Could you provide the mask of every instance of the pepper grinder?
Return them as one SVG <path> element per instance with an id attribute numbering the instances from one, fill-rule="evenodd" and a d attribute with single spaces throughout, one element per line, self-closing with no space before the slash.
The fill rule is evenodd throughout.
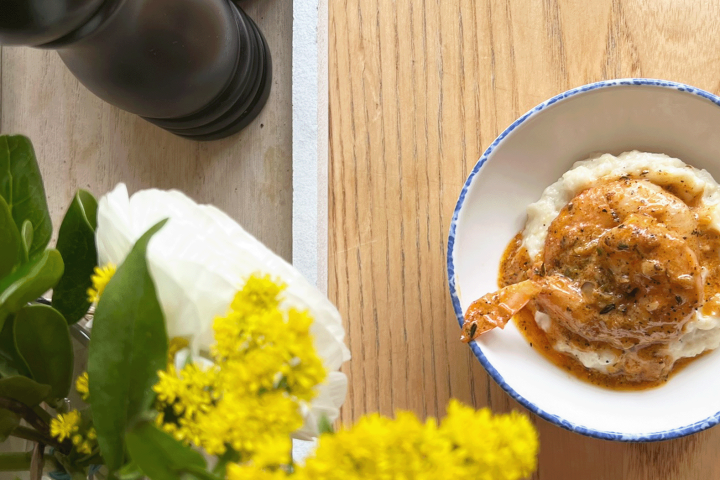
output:
<path id="1" fill-rule="evenodd" d="M 269 95 L 272 73 L 270 50 L 259 28 L 236 4 L 227 0 L 0 0 L 0 45 L 20 45 L 57 50 L 62 60 L 79 81 L 100 98 L 122 109 L 135 114 L 175 134 L 195 140 L 214 140 L 234 134 L 249 124 L 262 109 Z"/>

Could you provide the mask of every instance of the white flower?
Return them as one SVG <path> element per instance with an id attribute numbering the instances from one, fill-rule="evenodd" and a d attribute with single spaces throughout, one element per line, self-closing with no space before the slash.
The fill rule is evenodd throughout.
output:
<path id="1" fill-rule="evenodd" d="M 140 236 L 159 221 L 169 217 L 169 222 L 149 241 L 147 256 L 149 268 L 166 321 L 169 338 L 180 336 L 190 339 L 192 352 L 207 352 L 213 341 L 213 322 L 215 318 L 226 314 L 233 297 L 250 275 L 257 272 L 281 278 L 287 285 L 284 295 L 286 305 L 309 311 L 314 320 L 311 330 L 317 351 L 329 373 L 327 382 L 319 386 L 319 395 L 305 410 L 305 426 L 296 434 L 296 438 L 309 438 L 317 434 L 317 421 L 323 413 L 332 421 L 336 419 L 347 392 L 347 380 L 344 374 L 338 371 L 342 363 L 351 357 L 343 341 L 345 333 L 339 313 L 333 304 L 297 270 L 262 244 L 227 215 L 213 206 L 199 205 L 179 191 L 146 190 L 135 193 L 130 199 L 125 184 L 120 184 L 111 192 L 100 199 L 98 210 L 98 226 L 96 236 L 99 264 L 113 263 L 119 267 Z"/>

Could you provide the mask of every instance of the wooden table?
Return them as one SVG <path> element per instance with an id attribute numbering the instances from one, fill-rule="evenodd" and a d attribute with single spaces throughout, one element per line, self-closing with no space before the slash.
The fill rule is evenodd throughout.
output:
<path id="1" fill-rule="evenodd" d="M 273 58 L 273 84 L 269 100 L 258 118 L 239 134 L 220 141 L 201 143 L 177 137 L 135 116 L 104 103 L 79 84 L 54 51 L 4 47 L 0 52 L 0 133 L 25 133 L 33 142 L 45 182 L 55 232 L 77 188 L 85 188 L 100 196 L 119 182 L 126 182 L 131 193 L 144 188 L 180 189 L 200 203 L 212 203 L 225 211 L 277 253 L 287 259 L 291 259 L 292 237 L 292 120 L 291 89 L 292 3 L 285 0 L 246 0 L 239 3 L 266 35 Z"/>
<path id="2" fill-rule="evenodd" d="M 346 423 L 371 410 L 389 414 L 396 409 L 409 409 L 421 415 L 444 415 L 444 407 L 450 397 L 500 412 L 523 407 L 511 400 L 488 376 L 459 338 L 458 328 L 448 295 L 445 262 L 447 232 L 455 202 L 470 169 L 493 139 L 518 116 L 547 98 L 570 88 L 603 79 L 623 77 L 650 77 L 681 81 L 720 94 L 720 2 L 651 0 L 338 0 L 330 2 L 330 240 L 329 291 L 345 317 L 353 359 L 346 367 L 351 387 L 342 415 Z M 680 440 L 651 444 L 619 444 L 582 437 L 535 418 L 542 442 L 537 479 L 720 479 L 720 427 Z"/>

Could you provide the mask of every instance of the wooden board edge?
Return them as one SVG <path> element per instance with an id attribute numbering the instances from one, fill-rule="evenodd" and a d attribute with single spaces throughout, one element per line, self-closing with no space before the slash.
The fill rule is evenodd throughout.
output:
<path id="1" fill-rule="evenodd" d="M 328 0 L 305 0 L 293 2 L 293 73 L 292 77 L 293 125 L 293 251 L 292 255 L 293 263 L 311 283 L 316 284 L 323 292 L 327 292 L 328 248 L 328 87 Z"/>

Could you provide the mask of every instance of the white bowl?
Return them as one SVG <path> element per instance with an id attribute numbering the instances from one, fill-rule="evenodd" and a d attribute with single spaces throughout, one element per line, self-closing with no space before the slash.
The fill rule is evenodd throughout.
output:
<path id="1" fill-rule="evenodd" d="M 720 98 L 697 88 L 668 81 L 643 79 L 624 79 L 595 83 L 565 92 L 539 105 L 518 119 L 493 142 L 474 167 L 462 190 L 452 219 L 448 243 L 448 279 L 455 312 L 462 325 L 464 312 L 474 299 L 496 289 L 499 263 L 505 247 L 525 224 L 527 205 L 537 200 L 545 188 L 555 181 L 577 161 L 599 152 L 617 154 L 634 149 L 668 154 L 696 167 L 705 169 L 720 181 Z M 531 347 L 512 322 L 503 330 L 490 331 L 471 344 L 472 350 L 487 371 L 504 390 L 535 414 L 568 430 L 603 439 L 626 441 L 652 441 L 676 438 L 709 428 L 720 421 L 720 351 L 713 352 L 693 362 L 660 387 L 642 391 L 615 391 L 595 386 L 580 380 L 552 364 Z"/>

